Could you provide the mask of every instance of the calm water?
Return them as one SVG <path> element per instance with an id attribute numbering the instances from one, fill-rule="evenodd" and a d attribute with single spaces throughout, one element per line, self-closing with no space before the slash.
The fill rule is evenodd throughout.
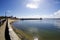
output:
<path id="1" fill-rule="evenodd" d="M 13 23 L 13 24 L 15 27 L 24 31 L 27 33 L 32 34 L 34 36 L 40 37 L 39 38 L 39 40 L 41 39 L 44 40 L 60 40 L 60 20 L 22 20 L 24 21 L 20 20 Z"/>

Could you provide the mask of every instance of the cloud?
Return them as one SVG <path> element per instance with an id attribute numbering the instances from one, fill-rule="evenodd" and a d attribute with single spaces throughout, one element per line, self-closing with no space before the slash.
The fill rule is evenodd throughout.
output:
<path id="1" fill-rule="evenodd" d="M 35 4 L 29 3 L 31 4 L 27 4 L 26 7 L 31 8 L 37 8 L 39 7 Z"/>
<path id="2" fill-rule="evenodd" d="M 40 15 L 28 15 L 26 16 L 22 16 L 22 18 L 40 18 Z"/>
<path id="3" fill-rule="evenodd" d="M 28 8 L 37 9 L 38 8 L 40 4 L 40 0 L 27 0 L 26 7 Z"/>
<path id="4" fill-rule="evenodd" d="M 49 18 L 60 18 L 60 10 L 57 11 L 52 14 L 47 16 Z"/>
<path id="5" fill-rule="evenodd" d="M 60 18 L 60 10 L 59 10 L 55 12 L 53 16 L 56 18 Z"/>
<path id="6" fill-rule="evenodd" d="M 52 16 L 50 15 L 41 15 L 36 14 L 32 15 L 23 16 L 20 18 L 42 18 L 40 17 L 45 18 L 50 18 Z"/>
<path id="7" fill-rule="evenodd" d="M 37 14 L 31 15 L 33 14 L 29 15 L 20 17 L 23 18 L 41 18 L 39 17 L 46 18 L 60 18 L 60 10 L 59 10 L 55 12 L 54 13 L 49 15 L 45 14 L 44 15 L 42 14 Z"/>

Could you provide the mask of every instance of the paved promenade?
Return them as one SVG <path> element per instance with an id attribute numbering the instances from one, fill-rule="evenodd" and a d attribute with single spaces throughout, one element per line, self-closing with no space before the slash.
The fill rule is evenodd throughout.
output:
<path id="1" fill-rule="evenodd" d="M 7 20 L 3 23 L 4 24 L 0 26 L 0 40 L 21 40 L 14 31 L 13 32 L 12 25 L 10 23 L 14 21 L 15 21 L 17 20 L 9 19 Z"/>
<path id="2" fill-rule="evenodd" d="M 13 30 L 12 27 L 13 26 L 9 24 L 13 21 L 16 21 L 14 20 L 8 19 L 8 21 L 9 33 L 11 40 L 21 40 Z"/>
<path id="3" fill-rule="evenodd" d="M 5 32 L 6 22 L 6 20 L 2 26 L 0 26 L 0 40 L 5 40 Z"/>

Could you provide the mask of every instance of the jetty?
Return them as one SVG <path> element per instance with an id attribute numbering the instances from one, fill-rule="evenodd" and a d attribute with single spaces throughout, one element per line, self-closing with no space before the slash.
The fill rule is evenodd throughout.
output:
<path id="1" fill-rule="evenodd" d="M 20 18 L 20 20 L 42 20 L 44 18 Z"/>

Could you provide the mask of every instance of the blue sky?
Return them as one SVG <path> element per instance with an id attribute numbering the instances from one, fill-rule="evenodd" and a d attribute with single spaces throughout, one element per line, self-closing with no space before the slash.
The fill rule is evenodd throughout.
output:
<path id="1" fill-rule="evenodd" d="M 35 18 L 36 16 L 36 18 L 39 17 L 44 17 L 42 18 L 47 17 L 60 17 L 60 0 L 0 0 L 0 16 L 4 16 L 5 15 L 5 11 L 6 12 L 8 16 L 12 16 L 21 17 L 28 17 L 26 18 L 31 17 Z"/>

